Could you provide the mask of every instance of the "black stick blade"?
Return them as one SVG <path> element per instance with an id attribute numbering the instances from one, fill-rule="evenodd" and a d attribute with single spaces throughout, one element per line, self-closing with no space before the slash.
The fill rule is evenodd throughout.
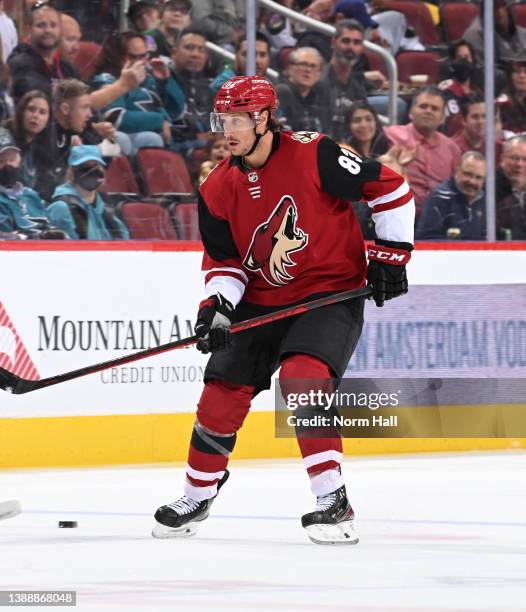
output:
<path id="1" fill-rule="evenodd" d="M 8 371 L 3 368 L 0 368 L 0 388 L 5 391 L 10 393 L 14 393 L 17 386 L 20 381 L 19 377 Z"/>
<path id="2" fill-rule="evenodd" d="M 13 394 L 23 394 L 38 388 L 40 381 L 36 381 L 23 379 L 5 369 L 0 367 L 0 389 Z"/>

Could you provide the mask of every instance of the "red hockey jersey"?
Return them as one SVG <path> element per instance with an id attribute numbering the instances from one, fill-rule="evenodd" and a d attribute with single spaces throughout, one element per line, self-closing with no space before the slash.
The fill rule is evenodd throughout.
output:
<path id="1" fill-rule="evenodd" d="M 315 294 L 344 291 L 364 285 L 367 266 L 364 243 L 359 223 L 349 202 L 364 200 L 372 207 L 377 236 L 381 239 L 409 243 L 413 243 L 414 201 L 408 185 L 402 177 L 376 161 L 365 161 L 322 134 L 314 132 L 283 132 L 274 134 L 272 152 L 264 166 L 258 169 L 248 169 L 243 166 L 241 158 L 231 157 L 224 160 L 211 172 L 199 190 L 199 224 L 205 251 L 202 268 L 205 275 L 205 290 L 207 296 L 220 292 L 235 305 L 241 300 L 259 305 L 280 306 L 295 303 Z"/>

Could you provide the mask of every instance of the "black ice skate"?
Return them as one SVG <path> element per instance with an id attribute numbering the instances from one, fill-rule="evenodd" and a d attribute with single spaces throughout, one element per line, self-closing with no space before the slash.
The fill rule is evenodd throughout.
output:
<path id="1" fill-rule="evenodd" d="M 342 486 L 334 492 L 327 495 L 318 497 L 315 511 L 304 515 L 301 520 L 303 526 L 307 531 L 311 541 L 318 544 L 357 544 L 359 540 L 353 528 L 354 513 L 346 494 L 345 486 Z"/>
<path id="2" fill-rule="evenodd" d="M 152 536 L 158 539 L 191 537 L 196 534 L 199 523 L 203 521 L 209 516 L 210 508 L 214 500 L 217 495 L 212 498 L 198 502 L 185 495 L 178 500 L 172 503 L 160 507 L 154 515 L 155 525 L 152 531 Z M 224 474 L 217 486 L 218 492 L 229 476 L 229 471 L 226 469 Z"/>

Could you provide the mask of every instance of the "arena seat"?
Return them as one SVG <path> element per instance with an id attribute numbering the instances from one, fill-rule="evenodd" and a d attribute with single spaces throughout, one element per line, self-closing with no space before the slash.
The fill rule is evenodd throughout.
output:
<path id="1" fill-rule="evenodd" d="M 517 25 L 522 27 L 526 27 L 526 3 L 519 3 L 515 4 L 511 4 L 515 13 Z"/>
<path id="2" fill-rule="evenodd" d="M 276 60 L 279 71 L 281 72 L 285 71 L 288 67 L 289 61 L 289 57 L 292 51 L 293 51 L 297 48 L 293 46 L 284 46 L 279 49 L 276 58 Z"/>
<path id="3" fill-rule="evenodd" d="M 397 54 L 396 61 L 399 73 L 398 76 L 400 82 L 410 84 L 410 75 L 425 74 L 429 76 L 428 84 L 437 84 L 439 76 L 439 65 L 440 56 L 434 52 L 428 51 L 404 51 Z"/>
<path id="4" fill-rule="evenodd" d="M 170 206 L 170 214 L 180 239 L 185 240 L 199 241 L 200 237 L 198 221 L 198 209 L 196 201 L 191 203 L 176 203 Z"/>
<path id="5" fill-rule="evenodd" d="M 106 178 L 105 182 L 100 191 L 104 193 L 113 193 L 130 195 L 131 194 L 140 194 L 140 189 L 135 177 L 134 171 L 127 157 L 123 155 L 113 158 L 107 169 Z"/>
<path id="6" fill-rule="evenodd" d="M 365 48 L 365 54 L 368 60 L 369 64 L 369 68 L 371 71 L 376 70 L 380 71 L 385 77 L 388 77 L 388 73 L 386 67 L 384 59 L 378 54 Z"/>
<path id="7" fill-rule="evenodd" d="M 453 1 L 442 4 L 440 8 L 441 22 L 445 40 L 449 43 L 456 41 L 462 38 L 467 29 L 479 12 L 479 5 L 468 2 L 457 2 Z"/>
<path id="8" fill-rule="evenodd" d="M 190 197 L 195 198 L 195 193 L 188 168 L 183 157 L 175 152 L 159 148 L 143 148 L 138 151 L 136 158 L 143 181 L 145 193 L 151 196 L 164 196 L 184 198 Z"/>
<path id="9" fill-rule="evenodd" d="M 429 10 L 424 2 L 408 0 L 392 0 L 388 6 L 389 10 L 395 10 L 404 14 L 408 23 L 415 31 L 423 45 L 437 45 L 440 43 L 436 28 L 434 24 Z"/>
<path id="10" fill-rule="evenodd" d="M 89 82 L 91 78 L 95 73 L 97 60 L 101 50 L 101 45 L 90 41 L 81 41 L 79 51 L 74 63 L 83 80 Z"/>
<path id="11" fill-rule="evenodd" d="M 124 202 L 118 206 L 118 212 L 130 231 L 130 238 L 138 240 L 178 240 L 179 237 L 172 223 L 169 212 L 159 204 L 142 202 Z"/>

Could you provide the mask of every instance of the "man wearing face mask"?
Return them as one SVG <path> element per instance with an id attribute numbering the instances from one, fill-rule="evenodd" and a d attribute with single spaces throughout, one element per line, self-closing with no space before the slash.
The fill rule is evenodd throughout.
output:
<path id="1" fill-rule="evenodd" d="M 443 91 L 446 101 L 446 134 L 451 136 L 462 129 L 461 105 L 469 95 L 484 93 L 479 84 L 484 81 L 474 61 L 474 51 L 471 45 L 464 40 L 459 40 L 450 47 L 450 56 L 449 71 L 451 78 L 444 80 L 438 86 Z"/>
<path id="2" fill-rule="evenodd" d="M 123 239 L 129 239 L 129 233 L 125 225 L 107 207 L 101 195 L 98 191 L 103 185 L 106 174 L 106 166 L 97 147 L 92 145 L 80 145 L 72 148 L 68 160 L 68 170 L 66 176 L 66 182 L 55 190 L 52 201 L 47 210 L 50 219 L 53 224 L 63 230 L 72 239 L 104 240 Z"/>
<path id="3" fill-rule="evenodd" d="M 6 128 L 0 126 L 0 233 L 3 238 L 20 239 L 41 239 L 46 238 L 61 239 L 65 237 L 63 233 L 54 231 L 49 225 L 47 213 L 43 202 L 37 192 L 23 185 L 20 181 L 21 173 L 21 152 L 15 143 L 11 134 Z"/>

